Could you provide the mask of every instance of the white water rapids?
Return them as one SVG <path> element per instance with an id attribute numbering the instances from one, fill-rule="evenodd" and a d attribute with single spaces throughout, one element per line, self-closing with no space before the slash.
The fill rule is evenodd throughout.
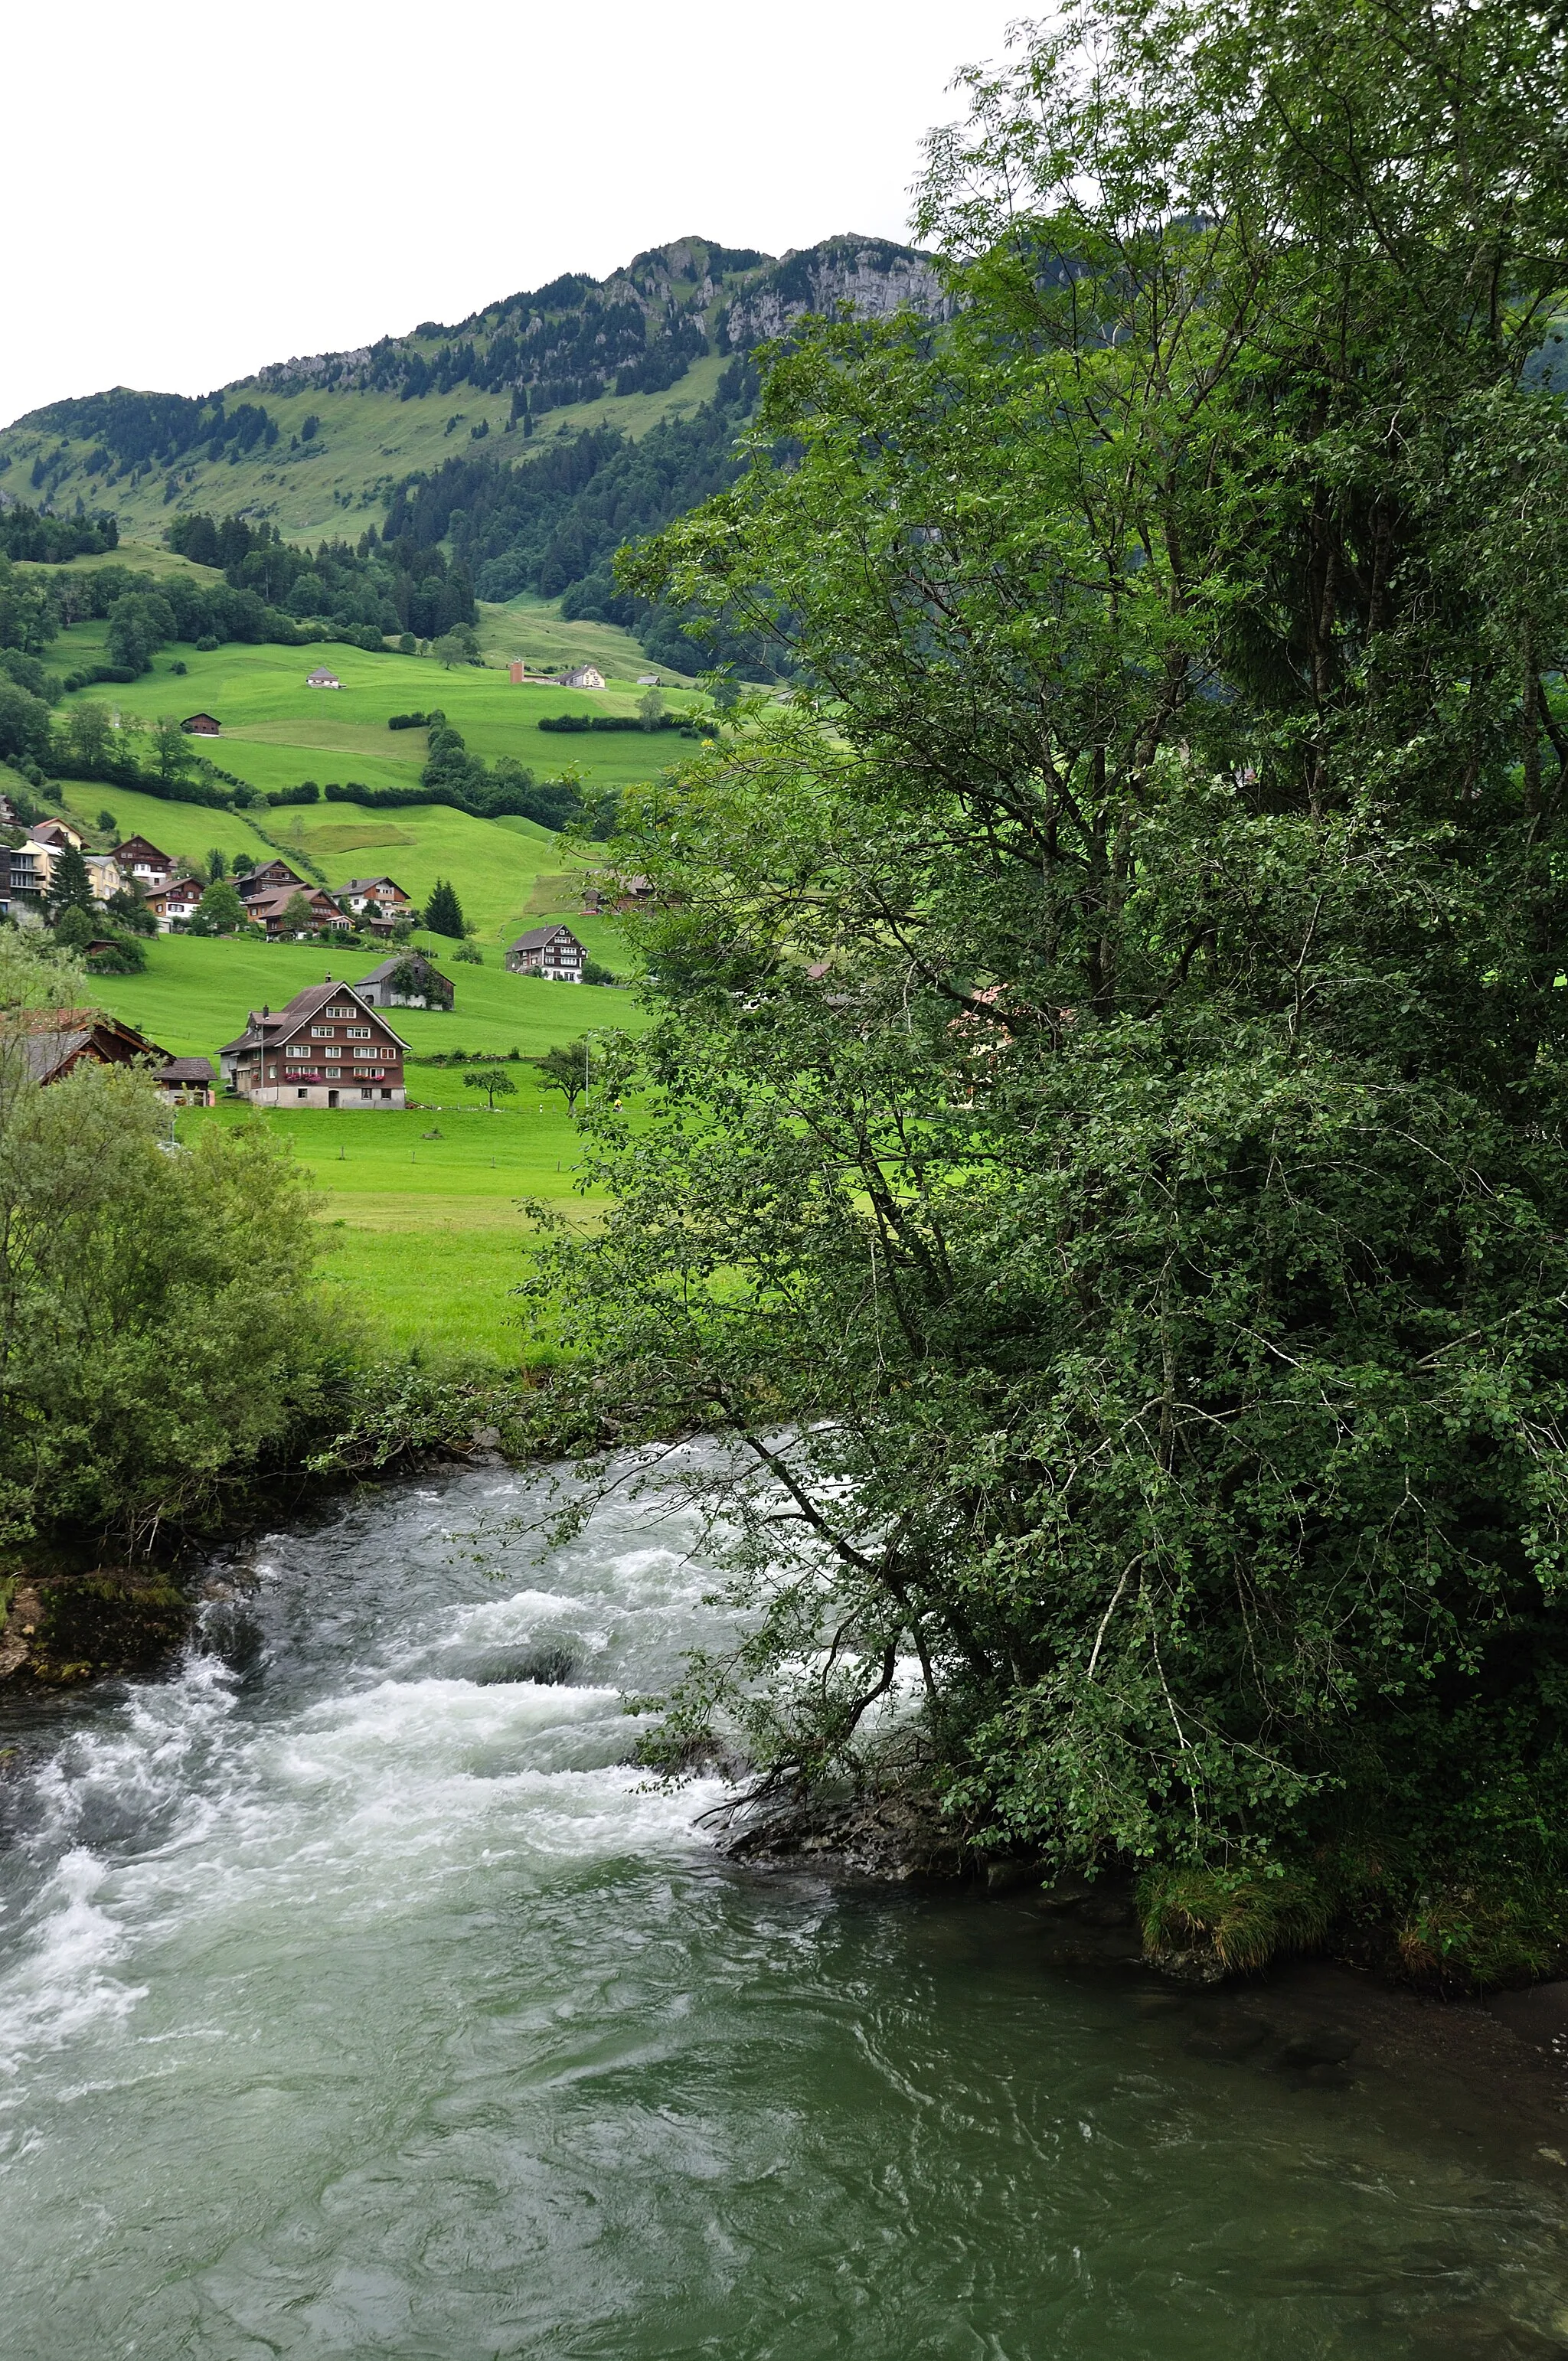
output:
<path id="1" fill-rule="evenodd" d="M 6 2361 L 236 2361 L 711 2355 L 717 2360 L 1209 2361 L 1568 2350 L 1560 2191 L 1477 2132 L 1469 2148 L 1410 2092 L 1300 2092 L 1186 2055 L 1169 2019 L 1136 2014 L 1137 1990 L 1043 1972 L 1038 1910 L 960 1897 L 860 1895 L 728 1869 L 697 1820 L 718 1788 L 658 1786 L 631 1766 L 621 1691 L 656 1688 L 713 1622 L 685 1525 L 623 1503 L 542 1565 L 521 1536 L 471 1547 L 464 1532 L 524 1504 L 522 1483 L 470 1476 L 385 1492 L 248 1554 L 255 1588 L 208 1609 L 204 1637 L 168 1675 L 8 1710 L 0 1861 L 0 2353 Z"/>

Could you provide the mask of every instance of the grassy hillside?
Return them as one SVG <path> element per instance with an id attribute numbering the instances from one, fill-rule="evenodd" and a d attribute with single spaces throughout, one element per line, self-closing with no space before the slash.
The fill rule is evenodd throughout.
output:
<path id="1" fill-rule="evenodd" d="M 506 432 L 510 397 L 464 386 L 404 401 L 394 391 L 321 390 L 285 393 L 247 385 L 235 393 L 259 399 L 280 429 L 278 443 L 231 461 L 192 454 L 172 479 L 156 474 L 113 483 L 85 472 L 95 437 L 40 431 L 23 423 L 0 432 L 0 459 L 12 462 L 0 482 L 16 499 L 37 503 L 28 478 L 35 460 L 45 456 L 53 463 L 46 497 L 58 513 L 72 508 L 79 495 L 91 509 L 107 505 L 119 518 L 122 535 L 159 544 L 171 508 L 165 497 L 167 481 L 176 480 L 178 508 L 267 518 L 295 542 L 356 535 L 379 516 L 396 481 L 472 448 L 475 427 L 485 426 L 484 450 L 521 460 L 554 437 L 569 437 L 593 425 L 609 424 L 637 439 L 662 417 L 684 415 L 712 396 L 725 364 L 714 354 L 696 361 L 668 393 L 604 397 L 554 412 L 532 441 Z M 291 451 L 289 444 L 313 415 L 321 422 L 313 436 Z"/>
<path id="2" fill-rule="evenodd" d="M 232 643 L 204 654 L 186 649 L 129 686 L 81 690 L 143 720 L 207 709 L 224 724 L 221 738 L 202 743 L 218 765 L 267 792 L 304 781 L 406 788 L 416 785 L 426 753 L 426 731 L 388 730 L 390 715 L 440 706 L 486 760 L 510 753 L 545 778 L 572 766 L 590 787 L 620 787 L 654 775 L 690 744 L 668 734 L 543 732 L 539 719 L 565 710 L 632 713 L 641 692 L 633 680 L 619 679 L 603 694 L 513 686 L 504 670 L 471 667 L 444 670 L 431 660 L 330 645 L 302 650 Z M 450 879 L 480 940 L 494 944 L 543 915 L 570 915 L 581 903 L 576 877 L 565 873 L 552 836 L 528 820 L 487 821 L 436 805 L 379 813 L 351 802 L 224 813 L 69 779 L 62 787 L 71 813 L 93 830 L 101 809 L 112 812 L 118 833 L 142 832 L 170 853 L 199 860 L 213 847 L 261 858 L 269 845 L 302 853 L 325 871 L 329 885 L 385 870 L 422 902 L 440 875 Z M 88 623 L 60 634 L 49 660 L 63 668 L 96 660 L 104 627 Z M 321 660 L 342 678 L 340 691 L 309 690 L 304 676 Z M 586 921 L 582 938 L 603 957 L 604 930 Z M 536 892 L 542 873 L 556 881 L 545 908 Z"/>

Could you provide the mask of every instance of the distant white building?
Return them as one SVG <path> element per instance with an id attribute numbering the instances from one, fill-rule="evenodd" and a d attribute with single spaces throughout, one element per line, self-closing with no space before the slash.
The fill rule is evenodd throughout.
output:
<path id="1" fill-rule="evenodd" d="M 319 667 L 307 675 L 306 685 L 315 688 L 339 690 L 342 685 L 338 676 L 325 667 Z"/>
<path id="2" fill-rule="evenodd" d="M 584 664 L 568 671 L 560 677 L 560 686 L 587 690 L 603 690 L 607 685 L 605 677 L 597 665 Z"/>
<path id="3" fill-rule="evenodd" d="M 637 675 L 637 685 L 642 686 L 662 686 L 661 677 L 656 672 Z"/>

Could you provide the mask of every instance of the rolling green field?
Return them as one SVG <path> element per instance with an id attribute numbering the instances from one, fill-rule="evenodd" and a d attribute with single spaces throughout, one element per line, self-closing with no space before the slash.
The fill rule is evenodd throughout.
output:
<path id="1" fill-rule="evenodd" d="M 527 1094 L 491 1116 L 457 1077 L 446 1076 L 445 1103 L 435 1110 L 378 1113 L 360 1122 L 324 1111 L 264 1112 L 259 1118 L 289 1140 L 323 1197 L 323 1275 L 374 1346 L 395 1353 L 416 1346 L 437 1356 L 484 1359 L 515 1367 L 521 1340 L 509 1291 L 523 1275 L 530 1231 L 519 1200 L 542 1198 L 586 1223 L 594 1220 L 594 1202 L 572 1189 L 578 1137 L 561 1098 Z M 183 1110 L 177 1121 L 186 1138 L 202 1124 L 255 1120 L 245 1107 L 223 1104 L 212 1110 Z M 567 998 L 582 988 L 541 986 Z"/>
<path id="2" fill-rule="evenodd" d="M 205 709 L 220 719 L 223 735 L 202 745 L 214 762 L 266 792 L 314 781 L 406 787 L 415 785 L 427 751 L 424 730 L 389 731 L 392 715 L 440 708 L 477 753 L 490 761 L 508 753 L 544 778 L 576 770 L 589 786 L 617 787 L 658 775 L 691 741 L 639 731 L 563 735 L 540 730 L 539 720 L 565 711 L 631 715 L 641 694 L 634 678 L 615 678 L 604 693 L 512 685 L 505 670 L 489 666 L 441 667 L 434 660 L 328 643 L 300 649 L 230 643 L 204 653 L 188 648 L 158 656 L 154 668 L 132 685 L 95 685 L 67 698 L 91 697 L 145 720 Z M 88 622 L 60 633 L 49 653 L 50 667 L 61 673 L 102 660 L 104 625 Z M 343 685 L 337 691 L 307 689 L 306 675 L 320 664 L 336 673 Z M 674 710 L 697 701 L 674 690 L 668 700 Z M 183 675 L 170 672 L 176 660 L 187 665 Z"/>

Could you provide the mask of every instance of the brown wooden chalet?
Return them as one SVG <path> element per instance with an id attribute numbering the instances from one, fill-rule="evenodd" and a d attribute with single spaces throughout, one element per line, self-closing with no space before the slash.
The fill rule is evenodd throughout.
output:
<path id="1" fill-rule="evenodd" d="M 183 733 L 214 737 L 220 735 L 221 726 L 217 719 L 209 713 L 200 712 L 181 719 L 180 727 Z"/>
<path id="2" fill-rule="evenodd" d="M 200 905 L 203 888 L 192 879 L 174 879 L 148 888 L 145 898 L 148 908 L 153 913 L 159 933 L 168 933 L 189 923 Z"/>
<path id="3" fill-rule="evenodd" d="M 414 906 L 411 895 L 394 880 L 386 876 L 351 879 L 345 885 L 331 888 L 333 897 L 340 906 L 366 924 L 388 926 L 411 917 Z"/>
<path id="4" fill-rule="evenodd" d="M 275 858 L 247 872 L 236 873 L 232 882 L 242 901 L 249 901 L 253 896 L 282 887 L 304 887 L 305 879 L 285 861 Z"/>
<path id="5" fill-rule="evenodd" d="M 296 903 L 302 899 L 310 913 L 308 924 L 310 931 L 352 931 L 352 923 L 329 895 L 320 888 L 294 885 L 245 897 L 246 916 L 270 937 L 291 936 L 301 931 Z"/>
<path id="6" fill-rule="evenodd" d="M 14 1041 L 20 1044 L 23 1063 L 33 1080 L 43 1085 L 57 1082 L 82 1063 L 129 1064 L 142 1059 L 157 1060 L 159 1068 L 169 1064 L 169 1052 L 129 1026 L 97 1010 L 79 1009 L 13 1012 L 0 1018 L 0 1043 Z"/>
<path id="7" fill-rule="evenodd" d="M 176 866 L 175 861 L 142 835 L 131 835 L 114 848 L 114 859 L 121 869 L 146 887 L 164 884 L 173 877 Z"/>
<path id="8" fill-rule="evenodd" d="M 520 936 L 507 950 L 505 966 L 513 972 L 538 974 L 547 979 L 581 983 L 587 954 L 583 945 L 564 923 L 535 928 Z"/>
<path id="9" fill-rule="evenodd" d="M 403 1042 L 382 1016 L 349 985 L 328 981 L 298 994 L 282 1011 L 250 1013 L 245 1031 L 219 1051 L 223 1074 L 236 1094 L 257 1105 L 373 1109 L 404 1106 Z"/>

